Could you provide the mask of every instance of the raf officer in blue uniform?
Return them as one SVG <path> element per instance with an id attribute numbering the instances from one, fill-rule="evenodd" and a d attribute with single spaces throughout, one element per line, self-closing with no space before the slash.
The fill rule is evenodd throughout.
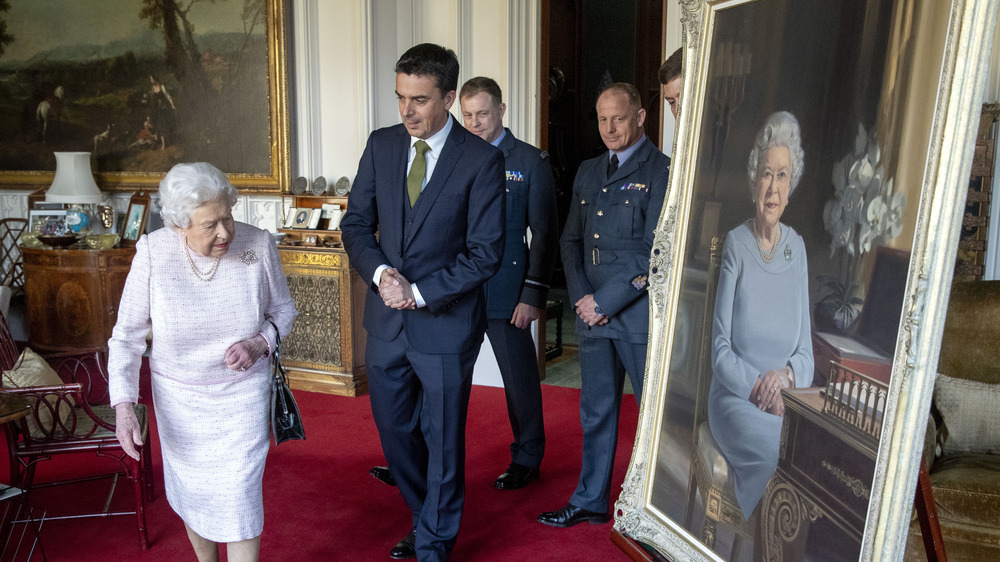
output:
<path id="1" fill-rule="evenodd" d="M 637 402 L 641 400 L 648 336 L 648 307 L 647 278 L 654 231 L 666 194 L 670 161 L 643 133 L 644 112 L 635 86 L 618 82 L 607 87 L 599 96 L 596 106 L 600 134 L 609 151 L 580 164 L 574 183 L 573 197 L 561 241 L 562 258 L 571 302 L 575 302 L 576 322 L 581 368 L 581 393 L 580 416 L 583 433 L 582 467 L 576 488 L 566 507 L 539 515 L 539 522 L 556 527 L 568 527 L 587 520 L 593 524 L 609 522 L 610 487 L 617 439 L 617 428 L 625 374 L 629 375 Z"/>
<path id="2" fill-rule="evenodd" d="M 504 384 L 508 414 L 513 434 L 510 466 L 494 481 L 494 487 L 505 490 L 522 488 L 538 477 L 545 444 L 539 371 L 530 327 L 544 309 L 557 250 L 558 228 L 556 202 L 551 169 L 547 153 L 517 139 L 502 123 L 506 108 L 499 85 L 489 77 L 475 77 L 462 86 L 459 96 L 464 125 L 469 131 L 503 151 L 506 173 L 506 240 L 500 270 L 486 283 L 487 334 L 498 363 Z"/>

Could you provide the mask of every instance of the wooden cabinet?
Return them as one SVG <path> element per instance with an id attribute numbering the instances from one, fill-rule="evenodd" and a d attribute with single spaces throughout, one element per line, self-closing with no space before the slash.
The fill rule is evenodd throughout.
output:
<path id="1" fill-rule="evenodd" d="M 130 248 L 104 250 L 66 249 L 43 249 L 22 247 L 25 288 L 29 333 L 29 345 L 37 350 L 56 351 L 88 349 L 105 349 L 117 319 L 118 307 L 135 250 Z"/>
<path id="2" fill-rule="evenodd" d="M 364 356 L 366 333 L 362 327 L 363 304 L 368 285 L 351 269 L 346 252 L 341 248 L 339 231 L 295 229 L 279 229 L 288 235 L 278 249 L 291 294 L 299 313 L 291 333 L 282 341 L 282 364 L 288 372 L 290 385 L 297 389 L 350 396 L 357 396 L 368 392 Z M 338 203 L 346 209 L 346 197 L 295 197 L 293 207 L 320 208 L 322 203 Z M 318 245 L 304 245 L 304 241 L 314 236 Z M 325 226 L 325 218 L 319 225 Z"/>

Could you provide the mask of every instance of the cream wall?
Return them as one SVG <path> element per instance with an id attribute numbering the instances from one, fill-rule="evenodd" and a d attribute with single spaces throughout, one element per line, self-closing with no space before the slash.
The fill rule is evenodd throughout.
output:
<path id="1" fill-rule="evenodd" d="M 293 103 L 292 177 L 304 176 L 310 179 L 322 175 L 329 181 L 347 175 L 352 181 L 369 132 L 374 128 L 400 123 L 394 92 L 393 66 L 401 53 L 414 44 L 431 41 L 455 50 L 460 62 L 459 85 L 476 74 L 494 77 L 503 89 L 508 106 L 508 125 L 518 137 L 532 143 L 537 139 L 539 10 L 538 0 L 414 0 L 293 0 L 290 26 Z M 474 383 L 502 386 L 490 345 L 484 344 L 476 369 Z M 451 110 L 460 119 L 458 102 Z"/>

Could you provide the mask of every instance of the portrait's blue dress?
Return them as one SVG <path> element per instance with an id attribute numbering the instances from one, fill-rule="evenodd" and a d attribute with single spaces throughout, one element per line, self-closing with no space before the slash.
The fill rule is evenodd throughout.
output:
<path id="1" fill-rule="evenodd" d="M 812 381 L 814 364 L 811 340 L 807 262 L 803 240 L 793 229 L 781 223 L 781 238 L 771 264 L 766 264 L 762 258 L 748 221 L 729 232 L 725 240 L 713 321 L 713 376 L 710 389 L 708 414 L 711 431 L 734 474 L 736 495 L 744 516 L 748 518 L 764 493 L 766 485 L 776 468 L 782 418 L 759 410 L 748 400 L 756 378 L 768 371 L 790 366 L 795 375 L 796 387 L 808 386 Z"/>

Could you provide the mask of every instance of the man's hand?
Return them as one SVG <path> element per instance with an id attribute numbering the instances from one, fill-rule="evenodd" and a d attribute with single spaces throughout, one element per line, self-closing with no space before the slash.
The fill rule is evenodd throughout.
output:
<path id="1" fill-rule="evenodd" d="M 602 325 L 606 324 L 609 320 L 606 315 L 597 314 L 595 310 L 595 303 L 593 294 L 587 294 L 575 303 L 575 310 L 579 317 L 589 326 Z"/>
<path id="2" fill-rule="evenodd" d="M 115 406 L 116 418 L 115 434 L 121 445 L 125 453 L 137 460 L 141 459 L 135 445 L 143 446 L 143 442 L 139 423 L 134 412 L 134 405 L 131 403 L 120 403 Z"/>
<path id="3" fill-rule="evenodd" d="M 541 309 L 525 303 L 518 303 L 513 313 L 510 323 L 520 329 L 524 329 L 530 326 L 532 322 L 540 317 Z"/>
<path id="4" fill-rule="evenodd" d="M 385 305 L 395 309 L 412 309 L 416 308 L 416 304 L 410 284 L 400 272 L 394 268 L 388 268 L 382 271 L 379 286 L 379 293 L 382 298 Z"/>
<path id="5" fill-rule="evenodd" d="M 227 349 L 224 358 L 227 368 L 237 371 L 244 371 L 252 366 L 259 358 L 268 354 L 268 346 L 266 341 L 262 335 L 258 334 L 252 338 L 235 343 Z"/>

